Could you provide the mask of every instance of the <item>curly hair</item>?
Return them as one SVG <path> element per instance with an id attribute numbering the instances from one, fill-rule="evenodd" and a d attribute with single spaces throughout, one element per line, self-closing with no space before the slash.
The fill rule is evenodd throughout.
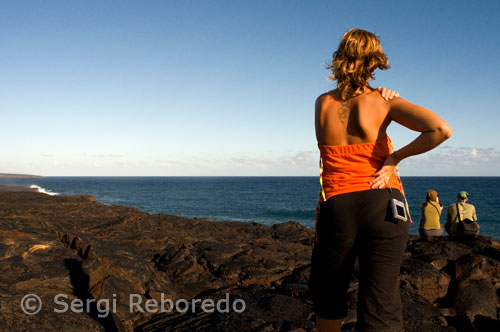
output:
<path id="1" fill-rule="evenodd" d="M 333 54 L 333 61 L 326 67 L 333 72 L 328 78 L 337 81 L 337 86 L 340 92 L 341 100 L 346 100 L 363 93 L 363 89 L 367 85 L 369 80 L 375 78 L 373 73 L 376 68 L 384 70 L 389 68 L 388 59 L 381 46 L 378 37 L 367 31 L 359 29 L 353 29 L 346 32 L 341 39 L 338 49 Z"/>

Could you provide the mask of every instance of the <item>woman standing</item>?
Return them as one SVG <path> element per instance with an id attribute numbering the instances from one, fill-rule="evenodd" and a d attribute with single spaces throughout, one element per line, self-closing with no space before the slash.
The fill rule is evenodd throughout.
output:
<path id="1" fill-rule="evenodd" d="M 316 101 L 315 123 L 317 141 L 321 156 L 322 174 L 320 178 L 322 186 L 317 212 L 316 239 L 313 251 L 309 287 L 317 319 L 318 332 L 340 331 L 342 319 L 347 313 L 347 293 L 350 277 L 356 257 L 359 257 L 360 269 L 357 329 L 361 331 L 400 331 L 402 327 L 401 299 L 399 293 L 398 276 L 402 254 L 406 245 L 409 226 L 399 214 L 405 214 L 401 209 L 403 199 L 401 183 L 395 173 L 395 167 L 402 159 L 431 150 L 452 135 L 451 129 L 440 117 L 426 108 L 412 104 L 401 98 L 386 100 L 368 84 L 376 68 L 389 69 L 388 59 L 382 49 L 378 38 L 368 31 L 354 29 L 345 33 L 329 67 L 337 84 L 337 89 L 319 96 Z M 391 142 L 385 131 L 392 121 L 421 133 L 415 140 L 397 151 L 392 151 Z"/>
<path id="2" fill-rule="evenodd" d="M 439 201 L 439 199 L 436 190 L 428 190 L 426 194 L 426 202 L 421 205 L 421 213 L 422 217 L 419 229 L 419 232 L 422 238 L 431 241 L 436 237 L 443 236 L 443 229 L 440 223 L 440 217 L 443 209 L 443 205 Z"/>

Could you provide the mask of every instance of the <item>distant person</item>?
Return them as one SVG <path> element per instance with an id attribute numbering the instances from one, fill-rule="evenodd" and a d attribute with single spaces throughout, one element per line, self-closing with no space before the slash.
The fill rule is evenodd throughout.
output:
<path id="1" fill-rule="evenodd" d="M 451 136 L 452 130 L 445 121 L 428 109 L 413 104 L 397 96 L 391 100 L 384 99 L 379 91 L 370 87 L 369 82 L 373 77 L 375 69 L 389 69 L 388 59 L 375 35 L 365 30 L 353 29 L 344 34 L 328 68 L 332 70 L 332 78 L 337 81 L 337 89 L 318 96 L 315 106 L 315 125 L 317 142 L 320 152 L 320 180 L 322 184 L 317 209 L 316 234 L 310 271 L 309 288 L 317 321 L 317 332 L 341 331 L 342 320 L 347 314 L 347 292 L 356 257 L 359 257 L 359 291 L 356 330 L 362 332 L 399 332 L 403 328 L 401 299 L 399 291 L 398 275 L 409 232 L 408 211 L 402 191 L 402 184 L 396 173 L 396 166 L 402 159 L 431 150 Z M 420 133 L 411 143 L 395 151 L 385 129 L 393 122 Z"/>
<path id="2" fill-rule="evenodd" d="M 452 236 L 461 235 L 475 235 L 479 233 L 479 227 L 477 220 L 476 210 L 474 205 L 467 203 L 469 197 L 469 193 L 465 191 L 460 191 L 457 196 L 457 203 L 449 205 L 447 211 L 447 219 L 445 227 L 448 234 Z"/>
<path id="3" fill-rule="evenodd" d="M 443 209 L 443 205 L 439 201 L 438 193 L 434 190 L 428 190 L 426 194 L 426 202 L 421 205 L 421 213 L 422 217 L 419 229 L 420 235 L 425 239 L 431 241 L 435 238 L 443 235 L 443 229 L 440 223 L 440 217 Z"/>

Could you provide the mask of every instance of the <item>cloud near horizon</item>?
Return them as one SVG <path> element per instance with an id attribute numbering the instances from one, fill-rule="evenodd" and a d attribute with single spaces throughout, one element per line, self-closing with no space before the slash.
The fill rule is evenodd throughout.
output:
<path id="1" fill-rule="evenodd" d="M 459 147 L 444 146 L 430 152 L 405 159 L 400 165 L 402 176 L 500 176 L 500 151 L 493 148 Z M 319 152 L 307 150 L 298 152 L 292 155 L 271 158 L 243 156 L 233 157 L 230 161 L 246 168 L 251 166 L 261 169 L 267 169 L 271 171 L 275 171 L 280 169 L 285 169 L 289 171 L 300 170 L 301 175 L 317 175 L 317 158 L 319 158 Z"/>
<path id="2" fill-rule="evenodd" d="M 158 158 L 147 156 L 132 156 L 113 154 L 85 154 L 78 158 L 73 158 L 62 156 L 43 155 L 37 160 L 31 160 L 27 163 L 15 164 L 5 163 L 3 171 L 7 173 L 28 173 L 53 176 L 61 175 L 90 176 L 97 175 L 108 176 L 115 175 L 128 176 L 241 176 L 318 176 L 318 166 L 319 151 L 305 150 L 287 154 L 275 155 L 252 155 L 246 154 L 227 156 L 212 156 L 208 154 L 201 156 L 162 156 Z M 444 146 L 430 152 L 403 160 L 400 165 L 401 176 L 500 176 L 500 151 L 494 148 L 460 147 Z"/>
<path id="3" fill-rule="evenodd" d="M 275 166 L 285 164 L 290 164 L 299 166 L 303 166 L 309 164 L 313 159 L 313 155 L 316 153 L 312 151 L 301 151 L 289 156 L 282 156 L 273 158 L 267 157 L 268 158 L 260 157 L 251 157 L 245 155 L 231 158 L 231 161 L 238 163 L 249 165 L 264 166 Z"/>
<path id="4" fill-rule="evenodd" d="M 457 147 L 444 146 L 425 154 L 412 157 L 402 161 L 401 168 L 415 173 L 410 175 L 423 175 L 472 176 L 500 176 L 500 151 L 493 148 Z"/>

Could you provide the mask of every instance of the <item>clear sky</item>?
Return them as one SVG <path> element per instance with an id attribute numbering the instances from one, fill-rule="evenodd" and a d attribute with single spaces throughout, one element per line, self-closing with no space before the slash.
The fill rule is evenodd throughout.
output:
<path id="1" fill-rule="evenodd" d="M 500 1 L 265 1 L 187 1 L 3 1 L 0 5 L 0 172 L 50 175 L 165 175 L 317 175 L 318 154 L 314 132 L 314 101 L 318 95 L 336 87 L 334 82 L 325 80 L 329 73 L 325 67 L 344 32 L 356 26 L 378 34 L 390 61 L 391 69 L 377 72 L 374 84 L 395 89 L 406 99 L 435 111 L 453 127 L 454 135 L 440 147 L 425 155 L 407 159 L 401 163 L 401 175 L 500 175 L 500 5 Z M 392 123 L 389 132 L 397 148 L 409 143 L 417 134 Z"/>

